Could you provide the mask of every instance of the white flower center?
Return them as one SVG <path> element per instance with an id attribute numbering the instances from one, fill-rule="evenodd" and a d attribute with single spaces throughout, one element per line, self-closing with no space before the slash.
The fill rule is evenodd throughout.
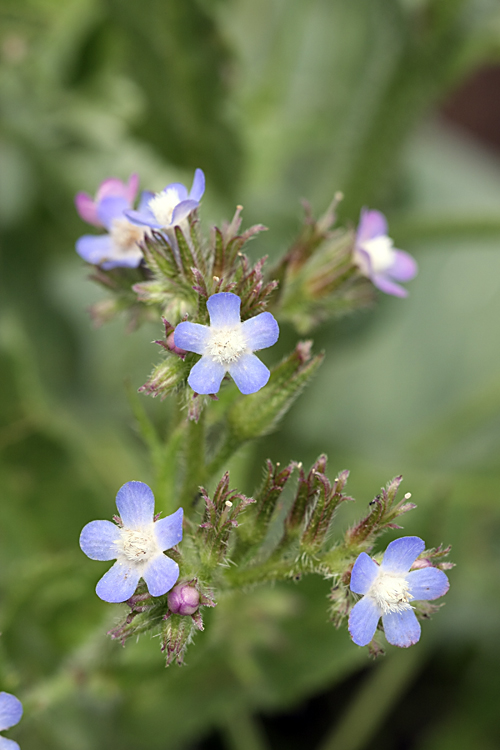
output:
<path id="1" fill-rule="evenodd" d="M 134 530 L 125 528 L 121 529 L 120 538 L 118 545 L 126 559 L 131 562 L 140 563 L 146 562 L 161 552 L 159 548 L 152 529 L 149 532 L 144 530 Z"/>
<path id="2" fill-rule="evenodd" d="M 370 257 L 371 265 L 371 271 L 374 275 L 388 270 L 394 264 L 396 257 L 396 252 L 393 246 L 393 240 L 386 235 L 381 235 L 372 239 L 364 241 L 360 246 Z M 362 273 L 366 275 L 370 275 L 370 269 L 365 258 L 362 253 L 356 253 L 356 261 Z"/>
<path id="3" fill-rule="evenodd" d="M 170 226 L 172 221 L 172 215 L 175 208 L 181 201 L 176 188 L 167 188 L 167 189 L 157 194 L 148 202 L 148 206 L 161 226 L 166 227 Z"/>
<path id="4" fill-rule="evenodd" d="M 367 595 L 373 599 L 383 614 L 387 614 L 390 612 L 401 612 L 411 608 L 409 601 L 414 598 L 409 592 L 409 585 L 405 577 L 383 572 L 381 568 L 377 575 L 369 590 Z"/>
<path id="5" fill-rule="evenodd" d="M 133 224 L 123 217 L 112 220 L 110 234 L 114 252 L 116 255 L 121 257 L 133 255 L 139 257 L 142 253 L 137 243 L 142 241 L 147 232 L 144 228 Z"/>
<path id="6" fill-rule="evenodd" d="M 241 323 L 234 327 L 210 328 L 210 337 L 206 346 L 205 353 L 209 355 L 212 359 L 226 367 L 235 362 L 248 350 L 247 344 L 243 333 L 241 329 Z"/>

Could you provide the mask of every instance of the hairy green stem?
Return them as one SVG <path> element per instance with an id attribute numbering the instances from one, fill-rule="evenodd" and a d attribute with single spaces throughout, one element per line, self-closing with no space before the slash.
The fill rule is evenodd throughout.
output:
<path id="1" fill-rule="evenodd" d="M 198 493 L 198 488 L 204 482 L 207 475 L 205 461 L 205 425 L 204 412 L 202 412 L 198 422 L 189 420 L 186 427 L 184 457 L 184 476 L 182 485 L 179 496 L 179 505 L 184 507 L 186 514 L 190 513 Z"/>
<path id="2" fill-rule="evenodd" d="M 258 722 L 251 714 L 245 712 L 241 712 L 236 714 L 229 714 L 224 723 L 221 727 L 228 750 L 269 750 L 269 744 L 261 726 Z"/>

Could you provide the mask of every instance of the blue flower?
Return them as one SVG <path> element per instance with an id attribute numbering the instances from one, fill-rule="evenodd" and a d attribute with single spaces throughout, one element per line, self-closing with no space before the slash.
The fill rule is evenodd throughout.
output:
<path id="1" fill-rule="evenodd" d="M 197 208 L 205 190 L 205 178 L 202 169 L 196 169 L 192 187 L 189 195 L 186 187 L 180 183 L 172 183 L 165 187 L 163 191 L 155 194 L 147 191 L 143 192 L 138 210 L 128 210 L 124 213 L 133 224 L 145 225 L 154 229 L 168 229 L 182 224 L 193 210 Z"/>
<path id="2" fill-rule="evenodd" d="M 0 732 L 8 729 L 17 724 L 21 719 L 23 712 L 22 703 L 13 695 L 6 692 L 0 692 Z M 19 750 L 19 745 L 15 741 L 0 737 L 0 750 Z"/>
<path id="3" fill-rule="evenodd" d="M 83 528 L 80 538 L 80 547 L 90 559 L 105 561 L 116 559 L 117 563 L 99 580 L 95 591 L 102 600 L 114 603 L 126 601 L 133 595 L 140 579 L 143 578 L 151 595 L 160 597 L 173 587 L 179 576 L 179 567 L 175 561 L 163 554 L 165 550 L 169 549 L 182 540 L 183 509 L 179 508 L 175 513 L 162 519 L 154 521 L 154 495 L 147 485 L 138 481 L 129 481 L 118 491 L 116 502 L 120 517 L 118 526 L 109 521 L 101 520 L 91 522 Z"/>
<path id="4" fill-rule="evenodd" d="M 417 273 L 417 265 L 413 257 L 406 252 L 394 248 L 392 239 L 388 235 L 388 225 L 385 217 L 380 211 L 362 209 L 356 236 L 354 254 L 354 262 L 359 268 L 361 273 L 369 278 L 376 287 L 388 294 L 405 298 L 409 292 L 395 281 L 405 282 L 411 280 Z"/>
<path id="5" fill-rule="evenodd" d="M 210 319 L 210 327 L 189 322 L 182 322 L 176 328 L 174 334 L 175 345 L 184 350 L 201 354 L 203 358 L 192 368 L 187 382 L 195 392 L 201 394 L 217 393 L 226 372 L 230 374 L 242 394 L 252 394 L 259 390 L 268 382 L 270 375 L 269 370 L 252 352 L 274 345 L 279 337 L 278 324 L 270 312 L 264 312 L 242 323 L 240 317 L 241 300 L 236 294 L 226 292 L 212 295 L 207 302 Z"/>
<path id="6" fill-rule="evenodd" d="M 349 630 L 354 643 L 360 646 L 368 645 L 373 637 L 381 616 L 387 641 L 393 645 L 401 647 L 408 647 L 419 641 L 421 629 L 410 602 L 421 600 L 433 600 L 442 596 L 448 591 L 449 583 L 447 576 L 442 570 L 431 566 L 409 571 L 412 565 L 425 548 L 423 540 L 417 537 L 404 537 L 389 543 L 380 566 L 364 552 L 359 555 L 352 569 L 350 587 L 353 592 L 364 595 L 362 599 L 355 604 L 349 616 Z"/>
<path id="7" fill-rule="evenodd" d="M 84 235 L 77 240 L 76 249 L 79 255 L 87 262 L 98 265 L 107 270 L 118 267 L 138 267 L 143 257 L 139 244 L 147 234 L 147 230 L 138 227 L 127 219 L 124 212 L 132 206 L 138 187 L 138 175 L 132 175 L 127 186 L 116 178 L 110 178 L 101 183 L 95 200 L 85 193 L 78 193 L 75 199 L 76 208 L 80 216 L 89 223 L 106 228 L 109 233 L 98 235 Z"/>

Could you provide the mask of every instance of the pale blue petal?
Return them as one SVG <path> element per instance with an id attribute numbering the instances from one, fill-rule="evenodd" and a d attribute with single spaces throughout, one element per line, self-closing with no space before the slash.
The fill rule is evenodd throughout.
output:
<path id="1" fill-rule="evenodd" d="M 138 481 L 130 481 L 121 487 L 117 494 L 116 503 L 125 528 L 134 529 L 140 528 L 153 522 L 154 510 L 154 496 L 152 490 L 145 483 Z"/>
<path id="2" fill-rule="evenodd" d="M 152 596 L 161 596 L 171 589 L 177 581 L 179 574 L 179 566 L 174 560 L 162 554 L 152 559 L 142 575 L 147 585 L 149 592 Z"/>
<path id="3" fill-rule="evenodd" d="M 223 378 L 226 371 L 223 365 L 214 361 L 209 357 L 204 356 L 192 369 L 188 378 L 188 383 L 193 390 L 199 394 L 210 394 L 218 392 Z"/>
<path id="4" fill-rule="evenodd" d="M 433 567 L 428 567 L 412 571 L 405 576 L 409 586 L 409 592 L 416 601 L 421 600 L 432 600 L 443 596 L 449 590 L 449 582 L 445 573 L 440 569 Z"/>
<path id="5" fill-rule="evenodd" d="M 21 719 L 23 712 L 23 708 L 20 700 L 12 694 L 2 691 L 0 694 L 0 731 L 4 731 L 17 724 Z"/>
<path id="6" fill-rule="evenodd" d="M 210 328 L 206 326 L 186 321 L 177 325 L 174 332 L 174 340 L 175 346 L 185 350 L 199 354 L 203 354 L 210 336 Z"/>
<path id="7" fill-rule="evenodd" d="M 95 265 L 99 265 L 109 258 L 112 253 L 112 244 L 110 235 L 106 234 L 102 235 L 85 235 L 79 238 L 76 243 L 76 252 L 87 262 Z"/>
<path id="8" fill-rule="evenodd" d="M 111 560 L 117 558 L 117 549 L 116 544 L 120 537 L 120 529 L 114 524 L 106 520 L 96 520 L 87 524 L 82 531 L 80 537 L 80 546 L 83 552 L 90 558 L 94 560 L 105 561 Z"/>
<path id="9" fill-rule="evenodd" d="M 103 269 L 107 270 L 120 267 L 138 268 L 144 256 L 141 250 L 138 248 L 132 252 L 128 252 L 127 255 L 104 261 L 101 265 Z"/>
<path id="10" fill-rule="evenodd" d="M 370 277 L 373 284 L 376 287 L 386 294 L 403 298 L 408 296 L 408 291 L 403 287 L 391 280 L 388 271 L 384 274 L 375 274 Z"/>
<path id="11" fill-rule="evenodd" d="M 362 552 L 355 561 L 351 574 L 351 578 L 350 587 L 352 591 L 358 594 L 366 594 L 378 573 L 380 568 L 367 553 Z"/>
<path id="12" fill-rule="evenodd" d="M 386 218 L 382 213 L 376 210 L 370 210 L 363 208 L 361 212 L 360 221 L 358 227 L 356 240 L 359 245 L 366 241 L 382 235 L 388 236 L 388 227 Z"/>
<path id="13" fill-rule="evenodd" d="M 180 183 L 171 183 L 163 189 L 162 193 L 176 193 L 179 203 L 187 199 L 188 199 L 188 193 L 187 189 L 184 184 Z"/>
<path id="14" fill-rule="evenodd" d="M 421 628 L 413 609 L 406 609 L 401 612 L 392 612 L 382 616 L 383 625 L 386 638 L 389 643 L 395 646 L 407 648 L 420 640 Z"/>
<path id="15" fill-rule="evenodd" d="M 193 182 L 189 196 L 189 198 L 198 202 L 200 201 L 204 193 L 205 189 L 205 175 L 201 169 L 197 168 L 195 171 Z"/>
<path id="16" fill-rule="evenodd" d="M 18 743 L 10 739 L 3 737 L 0 736 L 0 750 L 20 750 L 20 747 Z"/>
<path id="17" fill-rule="evenodd" d="M 107 229 L 109 230 L 114 219 L 123 217 L 124 211 L 130 208 L 128 201 L 123 196 L 110 196 L 103 199 L 98 203 L 97 208 L 98 217 Z"/>
<path id="18" fill-rule="evenodd" d="M 155 522 L 153 527 L 159 547 L 163 551 L 171 548 L 182 540 L 183 532 L 183 509 L 179 508 L 176 512 Z"/>
<path id="19" fill-rule="evenodd" d="M 170 225 L 175 226 L 179 225 L 183 220 L 187 218 L 192 211 L 196 209 L 199 205 L 197 201 L 187 199 L 179 203 L 174 209 L 172 213 L 172 217 Z"/>
<path id="20" fill-rule="evenodd" d="M 142 213 L 148 210 L 151 214 L 153 217 L 152 213 L 149 208 L 149 202 L 155 197 L 155 193 L 151 191 L 143 191 L 141 195 L 140 202 L 139 201 L 138 212 Z"/>
<path id="21" fill-rule="evenodd" d="M 124 216 L 133 224 L 144 226 L 148 226 L 154 229 L 161 229 L 162 225 L 158 221 L 151 210 L 147 207 L 140 211 L 134 210 L 128 210 L 124 212 Z"/>
<path id="22" fill-rule="evenodd" d="M 243 354 L 236 362 L 232 363 L 228 366 L 228 371 L 242 394 L 248 395 L 256 392 L 266 385 L 270 376 L 270 370 L 253 354 Z"/>
<path id="23" fill-rule="evenodd" d="M 384 554 L 381 566 L 385 572 L 397 574 L 406 573 L 416 559 L 425 550 L 425 543 L 419 537 L 413 536 L 400 538 L 390 543 L 387 548 Z"/>
<path id="24" fill-rule="evenodd" d="M 223 292 L 212 295 L 207 302 L 207 306 L 210 316 L 211 326 L 218 328 L 228 326 L 234 326 L 240 323 L 240 313 L 241 299 L 235 294 L 227 292 Z"/>
<path id="25" fill-rule="evenodd" d="M 356 645 L 363 646 L 368 645 L 374 637 L 380 615 L 379 609 L 370 597 L 364 597 L 356 603 L 350 613 L 348 626 L 351 637 Z"/>
<path id="26" fill-rule="evenodd" d="M 246 321 L 242 325 L 242 331 L 249 348 L 254 351 L 269 347 L 275 344 L 279 336 L 279 328 L 277 322 L 271 313 L 264 312 Z"/>
<path id="27" fill-rule="evenodd" d="M 108 572 L 101 578 L 96 587 L 96 594 L 103 600 L 110 603 L 118 603 L 126 601 L 133 595 L 136 589 L 140 578 L 140 574 L 136 566 L 123 564 L 122 562 L 116 562 Z"/>
<path id="28" fill-rule="evenodd" d="M 418 272 L 418 267 L 414 258 L 407 252 L 400 250 L 395 250 L 395 259 L 393 264 L 389 270 L 390 275 L 397 281 L 406 282 L 414 278 Z"/>

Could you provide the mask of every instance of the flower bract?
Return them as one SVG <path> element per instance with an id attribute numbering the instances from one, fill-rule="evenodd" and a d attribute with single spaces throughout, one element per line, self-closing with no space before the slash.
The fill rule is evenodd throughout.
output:
<path id="1" fill-rule="evenodd" d="M 208 297 L 207 306 L 210 317 L 210 326 L 187 322 L 180 323 L 176 328 L 174 334 L 175 345 L 181 349 L 203 355 L 193 368 L 188 378 L 188 383 L 195 392 L 201 394 L 217 393 L 226 372 L 230 374 L 242 394 L 251 394 L 261 389 L 268 382 L 270 375 L 269 369 L 252 352 L 274 345 L 279 337 L 278 324 L 270 312 L 264 312 L 241 323 L 240 315 L 241 299 L 231 292 L 222 292 Z"/>
<path id="2" fill-rule="evenodd" d="M 161 596 L 173 587 L 179 576 L 179 568 L 176 562 L 162 553 L 182 540 L 183 509 L 179 508 L 176 512 L 162 519 L 154 521 L 154 495 L 147 484 L 137 481 L 130 481 L 119 490 L 116 499 L 116 504 L 120 515 L 121 525 L 117 525 L 109 521 L 99 520 L 88 523 L 82 531 L 80 538 L 81 549 L 91 559 L 105 561 L 116 559 L 116 563 L 112 567 L 99 581 L 96 587 L 97 595 L 105 601 L 114 603 L 126 601 L 133 595 L 140 579 L 143 578 L 152 596 Z"/>
<path id="3" fill-rule="evenodd" d="M 381 616 L 386 638 L 390 644 L 401 647 L 408 647 L 419 641 L 421 629 L 411 603 L 420 600 L 433 600 L 442 596 L 448 591 L 449 583 L 447 576 L 442 570 L 431 566 L 413 570 L 409 569 L 425 548 L 423 540 L 417 537 L 403 537 L 389 543 L 380 566 L 364 552 L 359 555 L 353 567 L 350 586 L 352 591 L 364 597 L 354 605 L 349 617 L 349 631 L 354 642 L 361 647 L 370 643 L 374 635 Z"/>
<path id="4" fill-rule="evenodd" d="M 174 183 L 167 185 L 160 193 L 143 192 L 138 210 L 127 210 L 126 215 L 134 224 L 147 226 L 156 229 L 169 229 L 182 224 L 193 210 L 197 208 L 205 190 L 205 178 L 202 169 L 196 169 L 191 190 L 188 195 L 187 187 L 180 183 Z"/>
<path id="5" fill-rule="evenodd" d="M 385 216 L 380 211 L 362 209 L 356 236 L 354 254 L 354 261 L 363 275 L 368 277 L 377 288 L 384 292 L 395 296 L 404 297 L 408 294 L 407 290 L 395 282 L 406 282 L 412 280 L 417 273 L 417 263 L 409 253 L 393 248 L 393 242 L 388 235 L 388 228 Z"/>
<path id="6" fill-rule="evenodd" d="M 23 712 L 22 705 L 18 698 L 11 694 L 3 691 L 0 694 L 0 731 L 6 730 L 17 724 L 21 719 Z M 19 750 L 19 745 L 14 741 L 0 736 L 0 750 Z"/>
<path id="7" fill-rule="evenodd" d="M 132 175 L 127 185 L 115 178 L 110 178 L 102 183 L 94 200 L 85 193 L 77 194 L 75 201 L 78 212 L 85 221 L 107 229 L 107 233 L 100 235 L 84 235 L 77 240 L 76 249 L 79 255 L 88 262 L 100 266 L 107 270 L 118 267 L 137 267 L 143 258 L 143 254 L 138 244 L 143 240 L 147 230 L 140 228 L 128 220 L 124 212 L 133 205 L 138 186 L 138 175 Z"/>

